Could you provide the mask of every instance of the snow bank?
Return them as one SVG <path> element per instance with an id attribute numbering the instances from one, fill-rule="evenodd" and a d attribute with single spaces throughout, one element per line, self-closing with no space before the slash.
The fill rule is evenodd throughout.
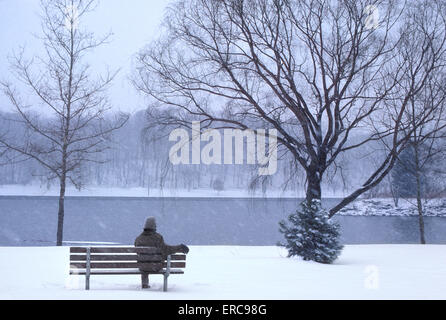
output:
<path id="1" fill-rule="evenodd" d="M 347 246 L 339 260 L 333 265 L 322 265 L 297 259 L 287 259 L 284 249 L 273 247 L 192 247 L 188 257 L 186 274 L 170 276 L 168 293 L 162 293 L 162 276 L 151 276 L 150 280 L 152 288 L 148 290 L 141 290 L 139 276 L 91 276 L 91 291 L 84 291 L 84 276 L 68 276 L 69 260 L 69 248 L 0 248 L 0 299 L 446 299 L 446 246 L 388 245 L 371 245 L 369 246 Z"/>
<path id="2" fill-rule="evenodd" d="M 418 214 L 416 203 L 416 199 L 400 199 L 398 207 L 395 206 L 392 199 L 362 199 L 354 202 L 350 205 L 340 211 L 339 214 L 343 215 L 362 216 L 417 216 Z M 446 217 L 446 199 L 430 199 L 432 200 L 423 201 L 424 212 L 423 216 L 442 217 Z"/>
<path id="3" fill-rule="evenodd" d="M 72 187 L 68 187 L 66 191 L 66 196 L 77 197 L 179 197 L 183 198 L 206 197 L 229 198 L 305 198 L 304 189 L 303 192 L 275 190 L 269 190 L 264 194 L 258 190 L 256 191 L 233 189 L 218 191 L 211 189 L 194 189 L 190 190 L 184 189 L 150 189 L 138 187 L 129 188 L 111 187 L 92 187 L 90 186 L 80 191 Z M 0 196 L 58 196 L 59 191 L 55 185 L 48 188 L 35 184 L 30 185 L 0 185 Z M 327 191 L 323 195 L 332 198 L 339 198 L 344 195 Z"/>

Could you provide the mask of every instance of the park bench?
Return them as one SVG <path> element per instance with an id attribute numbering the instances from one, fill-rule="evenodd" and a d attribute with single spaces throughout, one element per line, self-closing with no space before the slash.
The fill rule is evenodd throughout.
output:
<path id="1" fill-rule="evenodd" d="M 142 286 L 148 283 L 148 278 L 149 274 L 158 274 L 164 276 L 164 280 L 163 291 L 167 291 L 168 277 L 172 274 L 184 274 L 185 263 L 186 255 L 182 254 L 175 254 L 167 256 L 167 259 L 164 259 L 159 249 L 151 247 L 70 247 L 70 275 L 85 275 L 85 289 L 90 290 L 90 277 L 94 275 L 141 275 Z M 145 270 L 154 268 L 154 266 L 160 266 L 161 263 L 163 267 L 160 271 L 148 272 L 141 272 L 138 267 L 142 266 Z M 139 262 L 137 254 L 140 254 Z"/>

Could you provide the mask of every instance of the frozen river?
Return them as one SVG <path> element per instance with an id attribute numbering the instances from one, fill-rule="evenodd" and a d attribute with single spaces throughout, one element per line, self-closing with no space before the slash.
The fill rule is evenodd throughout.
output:
<path id="1" fill-rule="evenodd" d="M 151 216 L 157 217 L 160 232 L 164 235 L 166 241 L 174 244 L 182 242 L 193 245 L 274 245 L 283 238 L 278 231 L 278 222 L 288 216 L 298 205 L 300 199 L 195 198 L 162 198 L 94 197 L 67 197 L 66 202 L 65 239 L 67 244 L 86 241 L 93 242 L 106 242 L 124 244 L 132 244 L 135 237 L 140 233 L 146 217 Z M 45 246 L 54 244 L 56 232 L 57 212 L 57 197 L 36 197 L 2 196 L 0 200 L 0 246 Z M 417 217 L 363 217 L 341 216 L 336 218 L 341 223 L 343 234 L 343 242 L 347 244 L 409 243 L 418 243 Z M 426 236 L 429 243 L 446 244 L 446 218 L 426 217 Z M 335 203 L 337 199 L 326 199 L 322 202 L 328 207 Z"/>

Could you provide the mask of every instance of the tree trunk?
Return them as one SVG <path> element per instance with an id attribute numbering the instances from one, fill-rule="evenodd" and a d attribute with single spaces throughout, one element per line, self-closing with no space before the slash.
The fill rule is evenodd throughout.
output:
<path id="1" fill-rule="evenodd" d="M 321 178 L 319 173 L 315 170 L 313 171 L 307 171 L 307 181 L 306 200 L 308 204 L 311 204 L 312 200 L 321 200 Z"/>
<path id="2" fill-rule="evenodd" d="M 58 215 L 57 234 L 57 246 L 62 246 L 63 238 L 64 218 L 64 205 L 66 186 L 66 179 L 64 173 L 60 180 L 60 184 L 59 205 Z"/>
<path id="3" fill-rule="evenodd" d="M 398 190 L 395 190 L 395 188 L 391 179 L 389 179 L 390 189 L 391 193 L 394 203 L 395 207 L 397 207 L 398 209 L 399 203 L 399 194 Z"/>
<path id="4" fill-rule="evenodd" d="M 421 145 L 418 139 L 418 135 L 416 130 L 414 130 L 413 135 L 414 146 L 415 158 L 415 175 L 416 181 L 417 203 L 417 207 L 419 219 L 420 243 L 422 244 L 426 244 L 424 226 L 423 208 L 422 203 L 422 195 L 421 174 L 421 170 L 419 149 Z M 415 109 L 413 109 L 412 116 L 413 127 L 416 128 L 415 119 Z M 412 104 L 413 106 L 413 101 Z"/>
<path id="5" fill-rule="evenodd" d="M 422 244 L 426 244 L 425 235 L 425 230 L 423 213 L 423 209 L 421 199 L 418 195 L 417 198 L 417 204 L 419 219 L 420 240 L 421 245 Z"/>
<path id="6" fill-rule="evenodd" d="M 416 151 L 416 172 L 417 194 L 417 205 L 419 221 L 420 241 L 421 244 L 426 244 L 425 235 L 425 230 L 423 213 L 422 198 L 421 187 L 422 189 L 421 182 L 421 177 L 419 165 L 419 159 L 417 153 L 417 149 Z"/>

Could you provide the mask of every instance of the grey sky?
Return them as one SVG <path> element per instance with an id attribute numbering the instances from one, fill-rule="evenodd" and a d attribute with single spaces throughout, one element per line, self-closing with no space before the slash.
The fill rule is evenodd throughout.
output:
<path id="1" fill-rule="evenodd" d="M 165 8 L 170 1 L 166 0 L 101 0 L 96 10 L 90 14 L 84 25 L 98 36 L 105 34 L 110 31 L 114 33 L 111 43 L 95 51 L 88 59 L 94 72 L 101 72 L 105 66 L 109 66 L 112 70 L 121 68 L 121 72 L 115 80 L 114 84 L 110 91 L 110 99 L 114 107 L 123 111 L 133 112 L 144 107 L 142 99 L 138 97 L 133 87 L 129 84 L 128 77 L 132 70 L 132 59 L 136 52 L 145 45 L 159 33 L 159 28 Z M 42 53 L 39 41 L 33 38 L 33 33 L 40 32 L 40 24 L 39 15 L 40 11 L 39 0 L 0 0 L 0 80 L 10 80 L 9 71 L 8 55 L 22 46 L 26 46 L 26 57 Z M 0 109 L 5 110 L 9 104 L 6 98 L 0 93 Z"/>

